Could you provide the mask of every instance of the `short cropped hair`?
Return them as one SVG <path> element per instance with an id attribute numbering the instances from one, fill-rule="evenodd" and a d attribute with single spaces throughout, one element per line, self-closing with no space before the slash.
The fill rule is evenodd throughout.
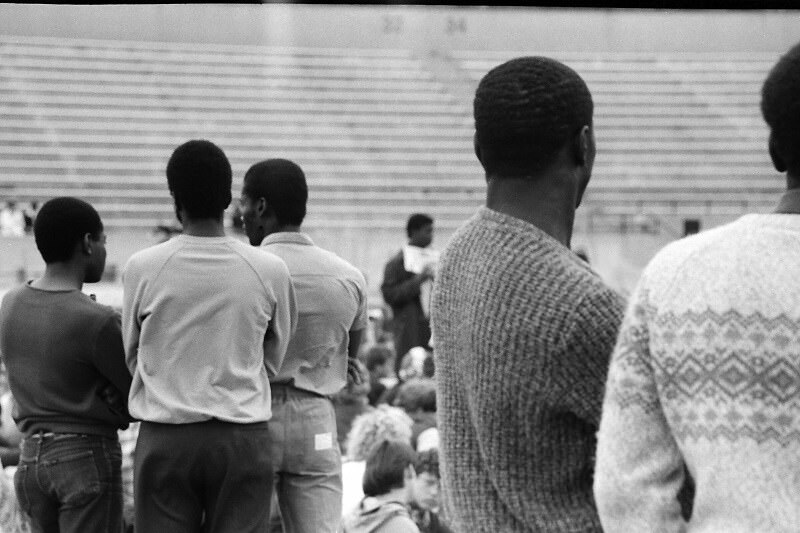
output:
<path id="1" fill-rule="evenodd" d="M 308 196 L 308 189 L 305 176 L 301 168 L 293 162 L 285 159 L 270 159 L 255 164 L 245 173 L 243 192 L 253 199 L 264 198 L 274 213 L 279 224 L 301 225 L 306 215 L 306 207 Z"/>
<path id="2" fill-rule="evenodd" d="M 414 468 L 417 475 L 424 473 L 427 473 L 440 479 L 439 458 L 438 451 L 435 447 L 427 450 L 417 453 L 417 457 L 414 463 Z"/>
<path id="3" fill-rule="evenodd" d="M 405 472 L 409 465 L 413 465 L 417 454 L 409 444 L 397 441 L 384 440 L 375 448 L 367 459 L 362 484 L 364 496 L 373 497 L 388 493 L 393 489 L 403 487 Z"/>
<path id="4" fill-rule="evenodd" d="M 393 353 L 391 349 L 386 346 L 376 345 L 369 348 L 366 354 L 366 367 L 369 372 L 382 365 L 393 358 Z"/>
<path id="5" fill-rule="evenodd" d="M 771 131 L 774 145 L 790 171 L 795 172 L 800 171 L 800 42 L 779 59 L 769 73 L 762 87 L 761 109 L 763 116 Z"/>
<path id="6" fill-rule="evenodd" d="M 481 154 L 481 161 L 487 174 L 494 177 L 521 176 L 528 172 L 542 170 L 552 163 L 564 144 L 584 127 L 592 125 L 593 105 L 591 94 L 585 82 L 574 70 L 555 60 L 544 57 L 523 57 L 513 59 L 490 70 L 479 83 L 473 102 L 476 138 Z"/>
<path id="7" fill-rule="evenodd" d="M 222 150 L 212 142 L 205 140 L 191 140 L 176 148 L 169 160 L 166 171 L 169 189 L 180 206 L 184 208 L 191 217 L 200 219 L 220 217 L 232 200 L 232 170 L 228 159 Z"/>
<path id="8" fill-rule="evenodd" d="M 424 227 L 433 223 L 433 220 L 429 215 L 417 213 L 410 216 L 407 222 L 406 229 L 408 237 L 411 237 L 414 232 Z"/>
<path id="9" fill-rule="evenodd" d="M 36 245 L 42 257 L 46 264 L 68 261 L 72 258 L 76 246 L 88 232 L 97 241 L 103 231 L 103 225 L 100 217 L 96 210 L 88 202 L 72 197 L 60 197 L 47 201 L 39 210 L 34 222 L 33 227 Z"/>

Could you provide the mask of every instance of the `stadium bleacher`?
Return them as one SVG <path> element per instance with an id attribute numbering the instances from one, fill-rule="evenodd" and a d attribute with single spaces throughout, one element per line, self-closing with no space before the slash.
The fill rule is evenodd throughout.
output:
<path id="1" fill-rule="evenodd" d="M 308 226 L 390 228 L 415 210 L 433 213 L 440 227 L 456 227 L 483 202 L 484 181 L 471 147 L 472 128 L 471 109 L 459 96 L 473 89 L 449 86 L 409 49 L 345 49 L 191 44 L 4 36 L 0 38 L 0 151 L 4 164 L 0 193 L 25 201 L 45 199 L 60 194 L 75 194 L 95 203 L 110 227 L 151 227 L 173 216 L 163 168 L 173 148 L 188 138 L 209 138 L 226 150 L 234 167 L 235 193 L 248 164 L 266 157 L 290 157 L 306 170 L 311 190 Z M 782 185 L 771 166 L 766 151 L 766 131 L 758 113 L 759 85 L 774 59 L 773 54 L 540 53 L 565 61 L 586 78 L 594 97 L 598 154 L 593 181 L 579 216 L 683 216 L 721 215 L 769 209 Z M 450 59 L 473 85 L 493 66 L 525 51 L 472 51 L 452 51 Z"/>

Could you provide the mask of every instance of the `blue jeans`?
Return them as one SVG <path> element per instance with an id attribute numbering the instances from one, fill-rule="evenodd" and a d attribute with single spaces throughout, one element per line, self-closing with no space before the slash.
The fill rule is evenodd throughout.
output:
<path id="1" fill-rule="evenodd" d="M 275 470 L 275 489 L 285 533 L 336 533 L 339 529 L 342 511 L 342 476 L 341 457 L 337 436 L 336 418 L 332 402 L 328 399 L 289 386 L 272 384 L 272 417 L 270 421 L 271 455 Z"/>
<path id="2" fill-rule="evenodd" d="M 121 451 L 118 439 L 94 435 L 60 434 L 47 433 L 30 436 L 22 440 L 20 459 L 14 480 L 16 493 L 22 510 L 31 517 L 32 530 L 37 533 L 114 533 L 122 531 Z"/>

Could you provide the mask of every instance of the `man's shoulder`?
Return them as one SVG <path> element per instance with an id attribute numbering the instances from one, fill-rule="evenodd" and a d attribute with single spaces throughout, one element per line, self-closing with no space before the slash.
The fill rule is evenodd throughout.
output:
<path id="1" fill-rule="evenodd" d="M 288 276 L 289 272 L 286 262 L 277 254 L 262 246 L 252 246 L 240 241 L 231 242 L 231 247 L 253 267 L 260 272 L 277 273 Z"/>
<path id="2" fill-rule="evenodd" d="M 323 259 L 328 274 L 338 277 L 350 279 L 359 283 L 366 282 L 363 273 L 355 266 L 334 252 L 315 246 L 315 252 Z"/>
<path id="3" fill-rule="evenodd" d="M 726 247 L 735 246 L 739 240 L 739 235 L 743 227 L 740 221 L 736 221 L 671 242 L 658 251 L 648 263 L 644 270 L 644 277 L 649 278 L 655 275 L 659 277 L 668 277 L 685 268 L 687 264 L 696 264 L 706 262 L 713 265 L 717 260 L 712 253 L 721 246 Z"/>
<path id="4" fill-rule="evenodd" d="M 392 254 L 386 262 L 387 266 L 390 265 L 402 264 L 404 260 L 403 257 L 403 252 L 402 248 Z"/>
<path id="5" fill-rule="evenodd" d="M 180 247 L 179 241 L 174 238 L 169 240 L 143 249 L 136 252 L 131 255 L 125 265 L 124 272 L 141 269 L 145 269 L 149 266 L 163 262 L 165 260 Z"/>

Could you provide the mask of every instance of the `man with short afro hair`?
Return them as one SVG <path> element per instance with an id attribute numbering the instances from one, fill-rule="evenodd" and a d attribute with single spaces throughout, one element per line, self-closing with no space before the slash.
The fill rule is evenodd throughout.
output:
<path id="1" fill-rule="evenodd" d="M 595 156 L 591 94 L 578 74 L 563 63 L 544 57 L 515 58 L 491 70 L 480 82 L 474 99 L 475 153 L 484 168 L 488 184 L 486 205 L 454 234 L 442 255 L 433 296 L 432 323 L 436 365 L 443 501 L 454 530 L 475 533 L 598 532 L 602 531 L 592 495 L 593 457 L 607 366 L 623 311 L 622 301 L 570 248 L 575 211 L 588 184 Z"/>
<path id="2" fill-rule="evenodd" d="M 251 245 L 282 259 L 287 266 L 295 288 L 298 313 L 297 329 L 287 348 L 285 359 L 277 375 L 271 377 L 273 414 L 270 449 L 275 477 L 275 488 L 285 533 L 337 533 L 342 511 L 342 475 L 341 454 L 338 446 L 336 416 L 331 397 L 349 384 L 359 385 L 365 378 L 361 373 L 357 355 L 363 333 L 368 323 L 366 279 L 358 269 L 337 255 L 316 245 L 302 229 L 308 195 L 306 178 L 300 166 L 286 158 L 272 158 L 255 164 L 246 172 L 241 195 L 242 220 Z"/>
<path id="3" fill-rule="evenodd" d="M 729 223 L 675 242 L 658 252 L 646 267 L 632 295 L 610 365 L 598 441 L 594 491 L 604 530 L 609 533 L 640 531 L 768 532 L 785 533 L 800 531 L 800 432 L 798 426 L 800 379 L 800 280 L 800 119 L 800 47 L 795 46 L 777 62 L 763 83 L 761 109 L 771 132 L 767 148 L 778 171 L 786 173 L 786 190 L 773 213 L 747 214 Z M 683 518 L 677 496 L 688 470 L 696 485 L 692 515 Z"/>
<path id="4" fill-rule="evenodd" d="M 124 270 L 123 330 L 128 367 L 133 377 L 130 395 L 130 413 L 141 421 L 134 462 L 135 496 L 135 530 L 145 532 L 195 532 L 266 531 L 268 523 L 273 478 L 269 427 L 272 405 L 269 379 L 278 373 L 297 320 L 294 290 L 286 264 L 273 254 L 254 249 L 239 240 L 225 235 L 223 215 L 231 200 L 231 167 L 222 149 L 207 140 L 192 140 L 175 149 L 166 168 L 168 187 L 174 199 L 176 215 L 183 225 L 183 234 L 132 255 Z"/>
<path id="5" fill-rule="evenodd" d="M 477 143 L 481 146 L 481 161 L 488 175 L 524 176 L 533 171 L 540 171 L 552 162 L 566 141 L 583 127 L 592 125 L 593 103 L 588 87 L 576 73 L 558 61 L 544 57 L 513 59 L 491 70 L 482 80 L 476 92 L 473 104 Z"/>

